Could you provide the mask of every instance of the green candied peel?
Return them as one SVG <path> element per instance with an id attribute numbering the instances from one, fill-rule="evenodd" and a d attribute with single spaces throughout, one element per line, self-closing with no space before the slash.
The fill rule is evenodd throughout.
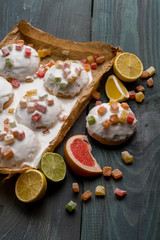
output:
<path id="1" fill-rule="evenodd" d="M 13 45 L 8 45 L 7 47 L 11 52 L 13 49 Z"/>
<path id="2" fill-rule="evenodd" d="M 74 211 L 77 205 L 76 203 L 71 200 L 66 206 L 66 208 L 70 213 L 71 211 L 72 213 L 73 209 Z"/>
<path id="3" fill-rule="evenodd" d="M 64 90 L 65 89 L 68 87 L 68 83 L 60 83 L 60 88 Z"/>
<path id="4" fill-rule="evenodd" d="M 8 58 L 6 58 L 5 61 L 5 65 L 9 67 L 12 67 L 12 63 L 10 59 Z"/>
<path id="5" fill-rule="evenodd" d="M 95 120 L 94 116 L 89 116 L 87 120 L 88 120 L 88 124 L 90 125 L 94 124 L 96 120 Z"/>

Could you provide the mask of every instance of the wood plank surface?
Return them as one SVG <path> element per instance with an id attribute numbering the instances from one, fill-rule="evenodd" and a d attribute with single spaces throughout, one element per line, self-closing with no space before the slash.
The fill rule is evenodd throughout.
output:
<path id="1" fill-rule="evenodd" d="M 23 18 L 34 26 L 52 34 L 59 38 L 85 42 L 90 40 L 106 42 L 114 46 L 120 46 L 123 50 L 136 54 L 142 61 L 145 69 L 152 65 L 157 69 L 154 77 L 155 85 L 152 89 L 147 87 L 146 80 L 139 80 L 134 83 L 125 84 L 129 90 L 135 89 L 137 85 L 142 84 L 145 88 L 145 100 L 139 104 L 133 100 L 128 101 L 131 108 L 135 113 L 138 120 L 137 132 L 129 142 L 117 147 L 104 146 L 89 137 L 89 141 L 92 146 L 92 153 L 102 167 L 106 165 L 120 169 L 124 175 L 122 180 L 106 179 L 102 176 L 94 178 L 80 178 L 67 169 L 67 174 L 64 182 L 56 185 L 49 184 L 45 197 L 40 201 L 29 205 L 25 205 L 17 200 L 14 193 L 14 187 L 17 176 L 4 183 L 0 183 L 0 240 L 30 240 L 34 239 L 63 240 L 153 240 L 159 240 L 160 206 L 159 202 L 160 196 L 160 126 L 159 122 L 160 116 L 160 96 L 159 67 L 160 63 L 159 56 L 160 29 L 159 25 L 160 19 L 160 0 L 140 0 L 136 1 L 130 0 L 64 0 L 22 0 L 18 1 L 12 0 L 0 1 L 1 5 L 0 12 L 0 40 Z M 92 100 L 87 109 L 83 112 L 56 151 L 63 156 L 65 142 L 71 136 L 77 134 L 87 134 L 85 127 L 85 117 L 87 113 L 94 105 L 96 101 Z M 132 165 L 126 165 L 120 157 L 123 150 L 127 150 L 135 157 Z M 112 70 L 102 78 L 99 90 L 102 94 L 101 101 L 104 102 L 108 101 L 104 89 L 106 79 L 113 72 Z M 106 187 L 106 198 L 95 197 L 94 193 L 96 185 L 102 185 Z M 117 200 L 113 194 L 116 187 L 127 190 L 127 195 L 122 200 Z M 89 188 L 93 193 L 92 199 L 85 203 L 80 200 L 81 193 Z M 72 215 L 65 211 L 65 206 L 71 199 L 77 203 L 76 210 Z M 77 181 L 80 185 L 80 192 L 77 196 L 73 194 L 71 184 Z"/>

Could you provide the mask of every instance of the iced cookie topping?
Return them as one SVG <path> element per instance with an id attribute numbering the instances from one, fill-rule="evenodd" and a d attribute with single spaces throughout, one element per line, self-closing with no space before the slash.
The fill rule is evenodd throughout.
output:
<path id="1" fill-rule="evenodd" d="M 20 81 L 25 81 L 27 76 L 35 74 L 38 68 L 39 64 L 39 59 L 38 54 L 35 49 L 34 49 L 29 46 L 24 45 L 24 41 L 20 40 L 15 44 L 10 44 L 4 47 L 0 50 L 0 72 L 3 76 L 7 78 L 16 79 Z"/>
<path id="2" fill-rule="evenodd" d="M 7 80 L 2 77 L 0 77 L 0 111 L 4 110 L 3 109 L 4 104 L 9 101 L 13 94 L 12 86 L 11 85 Z"/>
<path id="3" fill-rule="evenodd" d="M 79 93 L 89 81 L 89 78 L 87 73 L 84 69 L 82 65 L 78 62 L 64 61 L 66 62 L 61 61 L 57 61 L 54 66 L 51 67 L 46 73 L 44 79 L 45 86 L 49 92 L 50 92 L 55 95 L 65 97 L 73 97 Z"/>
<path id="4" fill-rule="evenodd" d="M 33 129 L 45 127 L 48 128 L 52 126 L 58 121 L 60 113 L 62 112 L 62 107 L 60 101 L 54 96 L 49 96 L 46 92 L 38 94 L 36 89 L 32 89 L 34 90 L 27 91 L 27 92 L 24 97 L 20 98 L 19 104 L 16 110 L 16 115 L 17 121 Z"/>
<path id="5" fill-rule="evenodd" d="M 34 132 L 28 128 L 24 126 L 20 125 L 17 125 L 16 121 L 11 117 L 5 119 L 4 123 L 3 128 L 0 132 L 0 168 L 4 167 L 13 169 L 22 167 L 25 161 L 27 161 L 27 163 L 34 161 L 34 158 L 37 152 L 39 143 L 35 136 Z"/>
<path id="6" fill-rule="evenodd" d="M 129 107 L 130 106 L 126 103 L 120 103 L 114 102 L 110 104 L 108 103 L 104 103 L 100 105 L 95 106 L 89 113 L 86 119 L 87 120 L 87 124 L 86 124 L 88 132 L 92 137 L 98 136 L 98 138 L 102 143 L 107 144 L 111 143 L 111 144 L 121 141 L 119 142 L 124 141 L 130 137 L 134 132 L 136 129 L 136 125 L 137 121 L 134 114 L 133 113 Z"/>

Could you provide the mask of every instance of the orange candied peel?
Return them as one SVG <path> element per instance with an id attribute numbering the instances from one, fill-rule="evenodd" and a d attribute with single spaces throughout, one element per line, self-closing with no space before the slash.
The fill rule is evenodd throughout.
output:
<path id="1" fill-rule="evenodd" d="M 117 102 L 115 102 L 111 104 L 110 108 L 112 112 L 118 112 L 119 110 L 119 105 L 118 107 Z"/>
<path id="2" fill-rule="evenodd" d="M 103 121 L 102 125 L 106 128 L 108 128 L 110 125 L 110 121 L 108 120 L 104 120 L 106 121 Z"/>
<path id="3" fill-rule="evenodd" d="M 84 68 L 86 72 L 89 72 L 91 68 L 90 65 L 91 64 L 83 64 L 83 68 Z"/>
<path id="4" fill-rule="evenodd" d="M 113 114 L 115 115 L 111 115 L 110 118 L 110 122 L 113 124 L 115 124 L 119 122 L 119 118 L 117 114 Z"/>
<path id="5" fill-rule="evenodd" d="M 148 79 L 147 82 L 148 87 L 152 87 L 154 84 L 153 78 L 152 77 Z"/>
<path id="6" fill-rule="evenodd" d="M 116 170 L 113 170 L 111 174 L 112 174 L 113 178 L 116 179 L 121 178 L 123 176 L 122 172 L 118 169 L 114 169 Z"/>
<path id="7" fill-rule="evenodd" d="M 74 192 L 79 192 L 79 184 L 77 183 L 72 183 L 72 188 Z"/>
<path id="8" fill-rule="evenodd" d="M 97 91 L 95 91 L 92 95 L 93 98 L 97 100 L 99 100 L 101 98 L 101 94 Z"/>
<path id="9" fill-rule="evenodd" d="M 43 57 L 49 56 L 53 53 L 52 52 L 50 48 L 48 48 L 44 49 L 38 50 L 38 54 L 40 58 L 45 58 Z"/>
<path id="10" fill-rule="evenodd" d="M 108 177 L 110 177 L 112 172 L 112 168 L 108 166 L 105 166 L 103 169 L 103 176 Z"/>
<path id="11" fill-rule="evenodd" d="M 142 92 L 146 89 L 141 85 L 140 85 L 136 87 L 136 89 L 138 92 Z"/>
<path id="12" fill-rule="evenodd" d="M 126 110 L 130 109 L 129 108 L 129 107 L 128 103 L 124 102 L 122 104 L 121 102 L 121 107 Z"/>
<path id="13" fill-rule="evenodd" d="M 107 108 L 104 107 L 104 106 L 100 106 L 102 107 L 99 107 L 97 111 L 99 115 L 102 115 L 106 113 L 107 112 Z"/>
<path id="14" fill-rule="evenodd" d="M 88 200 L 90 197 L 91 199 L 92 193 L 90 190 L 88 190 L 82 194 L 81 197 L 84 201 Z"/>

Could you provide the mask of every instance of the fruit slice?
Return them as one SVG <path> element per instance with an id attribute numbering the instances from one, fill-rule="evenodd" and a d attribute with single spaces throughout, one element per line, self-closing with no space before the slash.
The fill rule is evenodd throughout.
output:
<path id="1" fill-rule="evenodd" d="M 65 145 L 65 148 L 64 153 L 65 159 L 68 165 L 75 174 L 82 176 L 94 176 L 99 174 L 102 173 L 102 169 L 101 168 L 98 164 L 93 156 L 92 157 L 91 150 L 92 150 L 91 146 L 88 141 L 88 139 L 86 135 L 75 135 L 68 139 Z"/>
<path id="2" fill-rule="evenodd" d="M 50 152 L 46 152 L 42 157 L 40 162 L 39 169 L 43 172 L 47 179 L 53 182 L 58 182 L 64 179 L 64 178 L 66 174 L 66 165 L 63 159 L 59 154 Z"/>
<path id="3" fill-rule="evenodd" d="M 43 173 L 38 170 L 34 169 L 31 169 L 21 174 L 17 180 L 15 187 L 15 193 L 18 199 L 23 202 L 28 203 L 34 202 L 42 198 L 44 195 L 46 191 L 47 187 L 47 182 L 45 177 Z"/>
<path id="4" fill-rule="evenodd" d="M 114 72 L 117 77 L 121 80 L 126 82 L 130 82 L 134 81 L 140 77 L 143 71 L 143 65 L 139 58 L 135 55 L 131 53 L 125 52 L 120 54 L 115 58 L 113 65 Z"/>
<path id="5" fill-rule="evenodd" d="M 127 100 L 129 97 L 129 93 L 123 84 L 115 75 L 110 75 L 112 76 L 109 76 L 106 82 L 105 88 L 106 94 L 109 99 L 114 99 L 116 101 L 121 102 Z"/>

